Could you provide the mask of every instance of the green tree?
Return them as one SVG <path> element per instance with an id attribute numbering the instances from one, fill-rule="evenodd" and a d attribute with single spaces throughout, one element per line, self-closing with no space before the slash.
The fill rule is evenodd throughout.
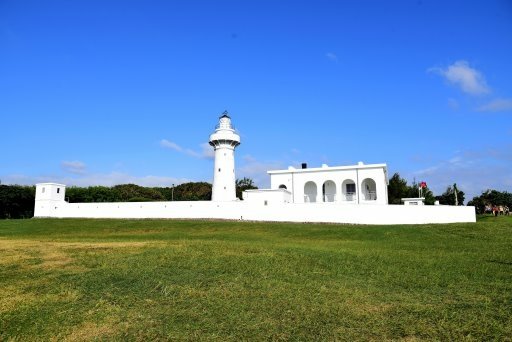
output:
<path id="1" fill-rule="evenodd" d="M 469 205 L 474 206 L 477 213 L 481 214 L 485 213 L 486 209 L 495 205 L 499 206 L 502 205 L 507 207 L 512 208 L 512 193 L 506 192 L 507 191 L 502 192 L 495 190 L 488 189 L 479 196 L 473 197 L 473 199 L 467 203 Z"/>
<path id="2" fill-rule="evenodd" d="M 35 201 L 35 186 L 6 185 L 0 185 L 0 218 L 10 218 L 14 219 L 23 218 L 28 218 L 33 217 Z"/>
<path id="3" fill-rule="evenodd" d="M 127 201 L 131 202 L 140 201 L 161 201 L 165 199 L 161 193 L 156 190 L 152 188 L 148 188 L 133 184 L 124 184 L 120 185 L 117 185 L 112 188 L 113 194 L 117 201 L 125 202 Z"/>
<path id="4" fill-rule="evenodd" d="M 401 199 L 409 196 L 409 187 L 406 180 L 400 177 L 399 173 L 395 173 L 389 180 L 388 187 L 388 204 L 401 204 Z"/>
<path id="5" fill-rule="evenodd" d="M 441 196 L 437 196 L 436 199 L 439 200 L 439 203 L 445 205 L 457 205 L 463 205 L 464 199 L 465 199 L 465 195 L 463 191 L 459 190 L 456 185 L 455 183 L 453 186 L 448 186 L 446 190 Z"/>
<path id="6" fill-rule="evenodd" d="M 412 185 L 408 185 L 406 180 L 400 177 L 399 173 L 395 173 L 390 179 L 388 183 L 388 204 L 402 204 L 401 198 L 415 198 L 419 196 L 419 189 L 420 185 L 414 181 Z M 427 187 L 422 189 L 422 195 L 425 199 L 425 205 L 433 205 L 435 201 L 435 198 L 431 190 Z"/>
<path id="7" fill-rule="evenodd" d="M 258 189 L 258 188 L 254 183 L 252 179 L 245 177 L 242 179 L 237 179 L 236 182 L 236 197 L 240 199 L 242 199 L 242 195 L 243 191 L 253 189 Z"/>
<path id="8" fill-rule="evenodd" d="M 421 193 L 421 197 L 425 198 L 424 203 L 427 205 L 434 205 L 436 199 L 432 191 L 427 187 L 422 188 Z M 413 197 L 411 198 L 417 197 L 419 196 L 419 192 L 420 184 L 415 181 L 413 181 L 413 183 L 409 188 L 408 192 L 407 197 Z"/>
<path id="9" fill-rule="evenodd" d="M 177 201 L 200 201 L 198 200 L 206 201 L 211 200 L 212 186 L 210 183 L 204 182 L 187 182 L 174 187 L 157 188 L 159 192 L 163 194 L 165 200 L 170 201 L 172 200 Z"/>

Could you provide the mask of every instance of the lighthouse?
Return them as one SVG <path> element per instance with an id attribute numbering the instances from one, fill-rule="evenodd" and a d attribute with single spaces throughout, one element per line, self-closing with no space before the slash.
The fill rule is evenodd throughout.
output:
<path id="1" fill-rule="evenodd" d="M 235 149 L 240 143 L 240 137 L 231 124 L 231 119 L 226 110 L 219 118 L 219 123 L 216 127 L 215 131 L 210 135 L 209 143 L 214 149 L 215 154 L 213 183 L 212 192 L 212 201 L 236 201 L 235 169 L 234 154 Z"/>

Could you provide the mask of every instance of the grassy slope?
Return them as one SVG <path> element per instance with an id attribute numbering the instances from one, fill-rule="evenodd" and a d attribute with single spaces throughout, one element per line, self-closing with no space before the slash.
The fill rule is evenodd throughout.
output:
<path id="1" fill-rule="evenodd" d="M 0 221 L 0 339 L 125 339 L 265 339 L 393 339 L 408 338 L 453 340 L 468 339 L 512 339 L 512 217 L 484 217 L 475 224 L 408 226 L 353 226 L 200 221 L 43 219 Z"/>

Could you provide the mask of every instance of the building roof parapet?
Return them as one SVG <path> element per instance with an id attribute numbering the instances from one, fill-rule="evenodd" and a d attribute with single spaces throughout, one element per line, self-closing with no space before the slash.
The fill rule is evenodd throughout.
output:
<path id="1" fill-rule="evenodd" d="M 291 194 L 291 192 L 289 190 L 281 188 L 277 188 L 279 189 L 252 189 L 244 190 L 244 192 L 252 193 L 265 192 L 282 192 Z"/>
<path id="2" fill-rule="evenodd" d="M 387 164 L 383 163 L 378 164 L 361 164 L 345 166 L 341 166 L 327 167 L 326 166 L 313 168 L 308 168 L 302 169 L 292 168 L 292 167 L 285 170 L 272 170 L 266 172 L 269 174 L 278 174 L 297 173 L 320 172 L 331 171 L 354 170 L 359 169 L 363 169 L 382 168 L 387 169 Z"/>
<path id="3" fill-rule="evenodd" d="M 50 182 L 45 182 L 41 183 L 36 183 L 36 186 L 41 185 L 53 185 L 65 187 L 67 186 L 65 184 Z"/>

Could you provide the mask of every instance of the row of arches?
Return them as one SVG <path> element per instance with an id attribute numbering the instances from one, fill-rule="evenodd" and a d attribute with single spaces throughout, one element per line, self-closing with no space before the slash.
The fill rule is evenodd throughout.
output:
<path id="1" fill-rule="evenodd" d="M 341 192 L 339 195 L 335 181 L 329 180 L 325 181 L 321 186 L 321 191 L 314 181 L 309 181 L 304 184 L 304 202 L 308 203 L 321 202 L 353 201 L 357 200 L 357 187 L 355 182 L 351 179 L 345 179 L 341 185 Z M 377 199 L 376 184 L 375 179 L 367 178 L 361 182 L 360 199 L 366 201 L 372 201 Z M 278 187 L 286 189 L 286 185 L 281 185 Z"/>

